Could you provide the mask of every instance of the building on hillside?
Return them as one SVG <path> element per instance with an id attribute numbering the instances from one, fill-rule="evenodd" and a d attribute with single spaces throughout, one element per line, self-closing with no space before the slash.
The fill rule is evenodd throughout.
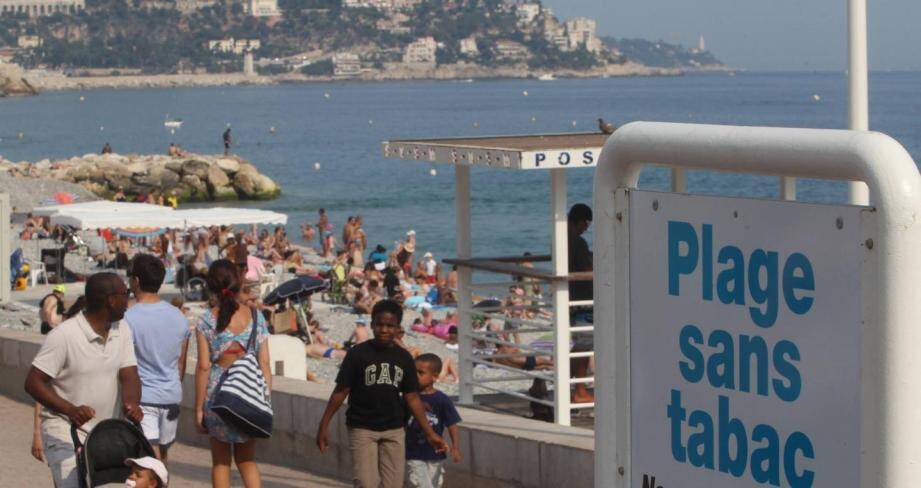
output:
<path id="1" fill-rule="evenodd" d="M 217 0 L 176 0 L 175 8 L 184 14 L 192 13 L 203 8 L 217 4 Z"/>
<path id="2" fill-rule="evenodd" d="M 43 39 L 36 35 L 20 35 L 17 39 L 17 46 L 22 49 L 33 49 L 41 47 L 43 44 Z"/>
<path id="3" fill-rule="evenodd" d="M 336 53 L 332 58 L 334 76 L 338 78 L 354 78 L 360 76 L 361 72 L 361 62 L 358 54 L 345 52 L 341 53 Z"/>
<path id="4" fill-rule="evenodd" d="M 471 57 L 475 57 L 479 56 L 479 51 L 476 39 L 475 37 L 469 37 L 460 40 L 459 46 L 460 54 L 466 56 Z"/>
<path id="5" fill-rule="evenodd" d="M 530 25 L 537 17 L 541 11 L 541 5 L 536 3 L 522 3 L 515 6 L 515 12 L 519 25 Z"/>
<path id="6" fill-rule="evenodd" d="M 342 3 L 343 7 L 348 8 L 371 8 L 388 11 L 397 10 L 410 10 L 423 1 L 424 0 L 343 0 Z"/>
<path id="7" fill-rule="evenodd" d="M 0 16 L 4 15 L 25 14 L 31 17 L 44 16 L 51 15 L 57 13 L 72 14 L 85 9 L 85 0 L 0 0 Z"/>
<path id="8" fill-rule="evenodd" d="M 251 52 L 257 50 L 261 47 L 261 41 L 258 39 L 242 39 L 226 38 L 228 39 L 214 40 L 208 41 L 208 49 L 213 52 L 228 53 L 241 54 L 247 51 Z"/>
<path id="9" fill-rule="evenodd" d="M 520 43 L 509 40 L 497 40 L 495 48 L 496 54 L 498 58 L 507 60 L 518 61 L 527 59 L 529 52 L 527 48 Z"/>
<path id="10" fill-rule="evenodd" d="M 392 0 L 392 8 L 396 10 L 412 10 L 416 5 L 420 4 L 424 0 Z"/>
<path id="11" fill-rule="evenodd" d="M 583 47 L 592 52 L 598 52 L 601 48 L 601 44 L 596 35 L 596 20 L 587 18 L 574 18 L 566 21 L 565 24 L 566 35 L 568 39 L 568 50 L 576 50 Z"/>
<path id="12" fill-rule="evenodd" d="M 377 20 L 375 25 L 378 30 L 386 31 L 396 35 L 408 34 L 411 33 L 411 28 L 408 24 L 410 20 L 409 16 L 403 13 L 395 12 L 393 14 L 387 17 Z"/>
<path id="13" fill-rule="evenodd" d="M 252 17 L 269 17 L 281 15 L 277 0 L 247 0 L 245 4 L 245 12 Z"/>
<path id="14" fill-rule="evenodd" d="M 433 37 L 420 38 L 406 46 L 403 56 L 403 63 L 417 65 L 429 65 L 434 66 L 436 63 L 436 58 L 437 44 Z"/>

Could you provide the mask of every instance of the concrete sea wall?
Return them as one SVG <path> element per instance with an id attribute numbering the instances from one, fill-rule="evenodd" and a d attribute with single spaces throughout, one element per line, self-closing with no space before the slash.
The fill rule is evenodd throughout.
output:
<path id="1" fill-rule="evenodd" d="M 588 488 L 593 486 L 594 433 L 583 429 L 559 426 L 517 417 L 461 408 L 460 413 L 463 419 L 460 430 L 463 460 L 460 464 L 447 463 L 447 487 L 452 488 L 466 487 L 489 488 Z M 272 398 L 275 415 L 273 437 L 259 442 L 258 449 L 260 461 L 289 466 L 344 479 L 350 478 L 351 462 L 343 411 L 339 413 L 330 429 L 330 446 L 326 454 L 320 454 L 315 445 L 315 433 L 332 387 L 275 376 Z M 0 333 L 0 348 L 2 355 L 0 366 L 0 393 L 25 401 L 30 401 L 22 389 L 26 374 L 41 344 L 42 336 L 31 332 L 2 329 Z M 180 419 L 179 437 L 182 442 L 205 446 L 208 438 L 196 433 L 194 426 L 194 364 L 189 364 L 184 382 L 183 410 Z M 27 449 L 28 440 L 23 439 L 23 449 Z"/>

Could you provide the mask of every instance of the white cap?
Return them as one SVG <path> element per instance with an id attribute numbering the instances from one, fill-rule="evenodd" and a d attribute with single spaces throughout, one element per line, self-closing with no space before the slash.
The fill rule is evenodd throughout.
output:
<path id="1" fill-rule="evenodd" d="M 423 257 L 426 258 L 432 258 L 433 256 L 431 252 L 426 252 Z"/>
<path id="2" fill-rule="evenodd" d="M 416 235 L 416 232 L 414 230 L 410 230 L 407 232 L 407 236 L 412 236 Z"/>
<path id="3" fill-rule="evenodd" d="M 129 466 L 133 464 L 139 467 L 152 470 L 160 480 L 164 488 L 168 486 L 168 473 L 163 463 L 155 458 L 150 456 L 139 458 L 126 460 L 125 464 Z"/>

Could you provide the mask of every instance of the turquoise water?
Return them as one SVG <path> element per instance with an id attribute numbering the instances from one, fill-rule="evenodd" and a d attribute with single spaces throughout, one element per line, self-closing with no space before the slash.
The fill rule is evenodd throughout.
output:
<path id="1" fill-rule="evenodd" d="M 723 74 L 695 75 L 673 78 L 638 78 L 553 81 L 497 80 L 470 83 L 438 82 L 344 83 L 258 87 L 231 87 L 57 92 L 26 99 L 0 99 L 0 153 L 8 159 L 33 161 L 96 152 L 108 141 L 120 153 L 164 152 L 171 140 L 194 152 L 215 153 L 222 150 L 220 135 L 227 123 L 232 124 L 236 153 L 253 161 L 281 185 L 285 194 L 277 201 L 240 204 L 288 213 L 290 235 L 298 234 L 298 223 L 315 220 L 318 207 L 326 207 L 338 231 L 347 215 L 363 214 L 371 244 L 381 243 L 390 248 L 410 228 L 416 229 L 420 250 L 432 250 L 439 258 L 453 254 L 453 172 L 449 166 L 383 159 L 379 143 L 392 138 L 538 133 L 595 130 L 598 115 L 619 124 L 639 120 L 755 125 L 842 128 L 846 122 L 846 78 L 841 73 L 742 73 L 733 77 Z M 474 253 L 482 255 L 549 251 L 549 178 L 546 172 L 473 169 Z M 879 73 L 871 76 L 871 127 L 897 138 L 917 160 L 921 160 L 921 73 Z M 776 178 L 693 172 L 687 179 L 690 191 L 762 197 L 777 196 Z M 799 186 L 799 199 L 837 203 L 846 199 L 844 184 L 803 180 Z M 592 169 L 569 171 L 570 202 L 590 201 Z M 668 172 L 660 170 L 644 171 L 641 187 L 666 189 Z M 172 135 L 162 124 L 166 117 L 184 119 L 183 127 Z"/>

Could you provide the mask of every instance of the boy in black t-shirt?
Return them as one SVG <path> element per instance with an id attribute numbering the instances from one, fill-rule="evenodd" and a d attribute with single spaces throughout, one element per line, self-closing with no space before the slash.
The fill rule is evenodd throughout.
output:
<path id="1" fill-rule="evenodd" d="M 405 461 L 404 402 L 422 429 L 426 440 L 438 452 L 446 452 L 447 444 L 429 425 L 419 393 L 419 385 L 414 361 L 407 351 L 395 345 L 394 338 L 401 327 L 402 307 L 394 300 L 381 300 L 372 309 L 372 328 L 375 338 L 355 346 L 348 351 L 336 380 L 337 386 L 331 395 L 316 435 L 318 449 L 324 454 L 327 449 L 328 426 L 334 414 L 348 397 L 349 405 L 346 415 L 353 466 L 353 481 L 358 488 L 403 488 Z"/>
<path id="2" fill-rule="evenodd" d="M 434 384 L 442 369 L 442 361 L 437 355 L 428 353 L 420 355 L 416 358 L 416 369 L 419 381 L 421 399 L 425 406 L 427 419 L 432 428 L 441 436 L 446 428 L 450 434 L 452 459 L 456 464 L 461 460 L 458 426 L 461 419 L 450 398 L 442 392 L 434 388 Z M 429 446 L 425 439 L 420 424 L 411 418 L 407 426 L 406 439 L 407 479 L 406 486 L 410 488 L 441 488 L 444 480 L 444 462 L 447 454 L 437 452 Z"/>

